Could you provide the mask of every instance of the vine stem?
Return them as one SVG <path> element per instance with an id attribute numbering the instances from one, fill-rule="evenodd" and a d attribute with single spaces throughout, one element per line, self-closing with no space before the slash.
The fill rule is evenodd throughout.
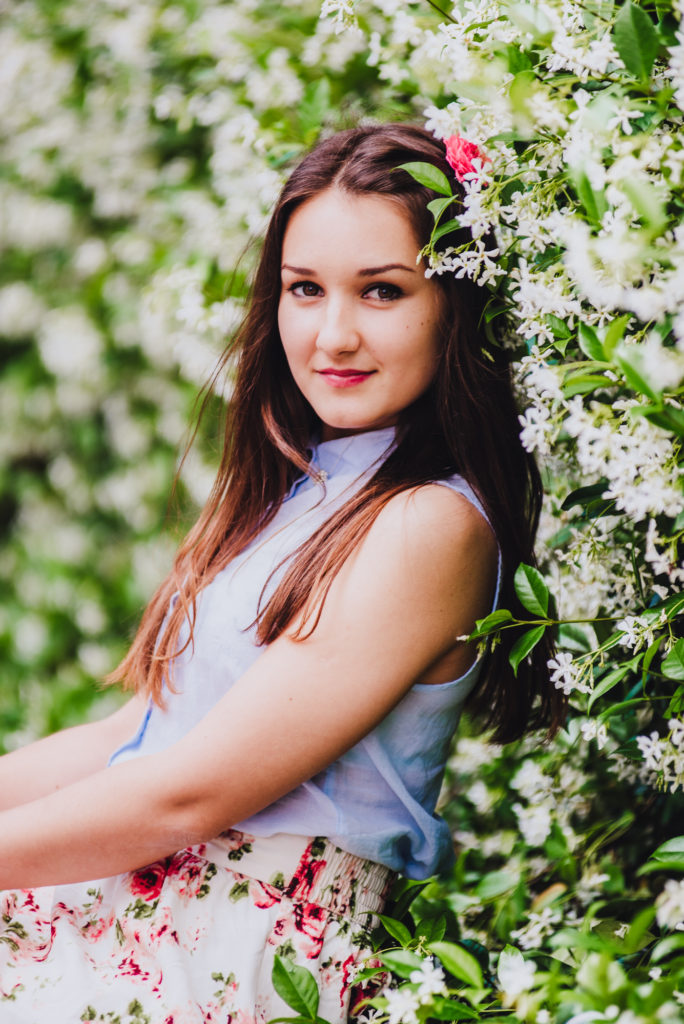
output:
<path id="1" fill-rule="evenodd" d="M 449 21 L 455 24 L 457 23 L 455 18 L 452 17 L 449 13 L 445 11 L 433 0 L 426 0 L 429 6 L 430 6 L 441 15 Z"/>

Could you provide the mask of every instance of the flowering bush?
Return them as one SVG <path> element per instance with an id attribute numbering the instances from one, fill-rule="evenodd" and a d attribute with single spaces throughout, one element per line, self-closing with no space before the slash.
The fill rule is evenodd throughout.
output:
<path id="1" fill-rule="evenodd" d="M 667 1024 L 684 1016 L 684 828 L 684 712 L 682 405 L 684 370 L 684 4 L 667 0 L 454 0 L 243 0 L 239 3 L 150 0 L 26 0 L 8 10 L 0 34 L 5 60 L 0 93 L 1 401 L 0 520 L 7 542 L 2 551 L 0 730 L 8 746 L 105 708 L 115 696 L 93 698 L 90 680 L 113 666 L 148 594 L 171 560 L 173 529 L 162 530 L 167 495 L 195 395 L 238 317 L 253 257 L 246 241 L 258 232 L 289 164 L 320 132 L 368 117 L 421 119 L 446 142 L 466 194 L 459 206 L 445 188 L 427 254 L 431 273 L 470 276 L 490 293 L 486 321 L 512 355 L 521 402 L 521 437 L 543 464 L 547 494 L 538 553 L 540 570 L 521 566 L 516 580 L 525 622 L 502 609 L 478 625 L 479 638 L 514 629 L 518 664 L 549 628 L 559 637 L 551 676 L 572 702 L 567 727 L 548 745 L 535 736 L 500 751 L 464 731 L 451 760 L 443 801 L 459 853 L 453 876 L 399 892 L 377 944 L 394 978 L 366 1013 L 382 1022 L 486 1019 Z M 216 384 L 199 444 L 180 472 L 181 524 L 205 496 L 213 473 L 217 416 L 229 388 Z M 475 242 L 460 251 L 444 251 L 439 242 L 451 218 L 471 228 Z"/>

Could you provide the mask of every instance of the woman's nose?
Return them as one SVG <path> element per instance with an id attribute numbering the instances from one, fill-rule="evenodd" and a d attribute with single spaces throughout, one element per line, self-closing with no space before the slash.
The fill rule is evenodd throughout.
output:
<path id="1" fill-rule="evenodd" d="M 332 297 L 324 305 L 318 329 L 316 343 L 318 348 L 331 354 L 357 351 L 361 342 L 361 338 L 354 313 L 349 304 L 340 299 Z"/>

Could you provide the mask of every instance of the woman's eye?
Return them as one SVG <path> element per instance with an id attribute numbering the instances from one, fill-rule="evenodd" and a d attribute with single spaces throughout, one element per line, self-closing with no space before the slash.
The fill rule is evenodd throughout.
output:
<path id="1" fill-rule="evenodd" d="M 365 295 L 371 298 L 378 299 L 382 301 L 392 301 L 402 296 L 402 290 L 397 285 L 386 283 L 380 283 L 372 286 L 366 290 Z"/>
<path id="2" fill-rule="evenodd" d="M 307 297 L 313 297 L 318 295 L 320 291 L 320 287 L 316 283 L 309 281 L 302 281 L 294 283 L 290 286 L 289 291 L 298 296 Z"/>

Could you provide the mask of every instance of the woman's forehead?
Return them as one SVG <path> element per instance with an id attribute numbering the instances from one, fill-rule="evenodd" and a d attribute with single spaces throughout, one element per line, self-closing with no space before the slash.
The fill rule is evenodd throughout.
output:
<path id="1" fill-rule="evenodd" d="M 344 261 L 361 257 L 364 264 L 381 267 L 395 262 L 415 267 L 420 246 L 407 211 L 393 199 L 380 194 L 359 194 L 332 187 L 306 201 L 292 213 L 283 238 L 283 263 L 305 267 L 316 257 Z"/>

